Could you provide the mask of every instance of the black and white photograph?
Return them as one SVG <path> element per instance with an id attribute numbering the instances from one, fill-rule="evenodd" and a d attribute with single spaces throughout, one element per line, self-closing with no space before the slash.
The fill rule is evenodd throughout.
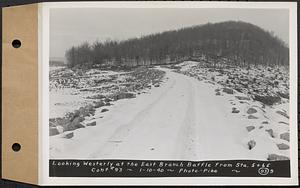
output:
<path id="1" fill-rule="evenodd" d="M 259 161 L 286 161 L 289 169 L 291 124 L 290 123 L 290 70 L 289 9 L 279 8 L 273 9 L 261 8 L 123 8 L 50 8 L 49 13 L 49 160 L 119 160 L 186 161 L 250 160 Z"/>

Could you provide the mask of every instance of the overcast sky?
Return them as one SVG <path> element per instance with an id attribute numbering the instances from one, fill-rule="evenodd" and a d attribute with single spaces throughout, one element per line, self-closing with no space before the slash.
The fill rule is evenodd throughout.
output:
<path id="1" fill-rule="evenodd" d="M 125 9 L 99 8 L 74 8 L 64 9 L 50 9 L 50 57 L 64 57 L 65 51 L 73 45 L 78 45 L 86 41 L 92 43 L 97 40 L 102 41 L 106 40 L 107 38 L 121 40 L 164 31 L 169 30 L 196 25 L 203 24 L 210 22 L 213 23 L 232 20 L 249 22 L 269 31 L 273 31 L 277 36 L 287 43 L 289 38 L 288 10 L 282 9 L 201 9 L 197 8 L 189 9 L 177 9 L 173 8 L 167 9 L 163 8 L 157 9 L 135 9 L 129 8 Z"/>

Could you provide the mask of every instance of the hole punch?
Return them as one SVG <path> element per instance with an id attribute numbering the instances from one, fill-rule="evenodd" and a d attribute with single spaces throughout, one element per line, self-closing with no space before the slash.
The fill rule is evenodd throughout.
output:
<path id="1" fill-rule="evenodd" d="M 21 41 L 17 39 L 16 39 L 12 41 L 12 45 L 14 48 L 18 48 L 21 47 Z"/>
<path id="2" fill-rule="evenodd" d="M 14 143 L 12 146 L 12 150 L 15 152 L 16 152 L 20 151 L 21 147 L 22 146 L 18 143 Z"/>

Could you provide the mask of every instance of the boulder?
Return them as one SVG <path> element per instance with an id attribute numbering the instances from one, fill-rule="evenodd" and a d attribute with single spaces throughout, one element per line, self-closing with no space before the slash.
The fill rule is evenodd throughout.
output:
<path id="1" fill-rule="evenodd" d="M 74 137 L 74 133 L 72 132 L 70 133 L 65 134 L 64 138 L 70 139 L 70 138 Z"/>
<path id="2" fill-rule="evenodd" d="M 64 132 L 64 130 L 63 126 L 58 125 L 56 128 L 60 134 Z"/>
<path id="3" fill-rule="evenodd" d="M 85 119 L 82 117 L 76 117 L 72 122 L 64 126 L 64 130 L 66 131 L 70 131 L 80 128 L 84 128 L 85 126 L 80 123 Z"/>
<path id="4" fill-rule="evenodd" d="M 283 93 L 285 92 L 277 92 L 278 95 L 283 98 L 288 99 L 289 99 L 289 93 L 287 92 Z"/>
<path id="5" fill-rule="evenodd" d="M 117 100 L 128 98 L 135 98 L 136 96 L 136 94 L 132 93 L 120 92 L 115 94 L 111 97 L 116 101 Z"/>
<path id="6" fill-rule="evenodd" d="M 219 92 L 216 92 L 217 97 L 218 96 L 222 94 L 218 91 Z"/>
<path id="7" fill-rule="evenodd" d="M 289 119 L 289 116 L 284 112 L 281 111 L 277 111 L 275 112 Z"/>
<path id="8" fill-rule="evenodd" d="M 111 102 L 112 100 L 108 98 L 106 98 L 103 100 L 107 103 Z"/>
<path id="9" fill-rule="evenodd" d="M 227 88 L 223 88 L 223 92 L 229 94 L 233 94 L 234 93 L 233 89 Z"/>
<path id="10" fill-rule="evenodd" d="M 275 137 L 274 134 L 274 133 L 273 129 L 266 129 L 268 130 L 264 130 L 273 138 Z"/>
<path id="11" fill-rule="evenodd" d="M 254 108 L 250 107 L 247 111 L 247 114 L 253 114 L 257 112 L 258 111 Z"/>
<path id="12" fill-rule="evenodd" d="M 255 129 L 255 126 L 247 126 L 246 128 L 248 132 L 249 132 Z"/>
<path id="13" fill-rule="evenodd" d="M 286 160 L 290 160 L 289 157 L 284 156 L 275 154 L 269 154 L 267 160 L 272 161 L 277 161 Z"/>
<path id="14" fill-rule="evenodd" d="M 55 120 L 51 119 L 53 120 L 48 120 L 54 123 L 56 128 L 57 125 L 61 125 L 62 126 L 70 123 L 71 122 L 70 118 L 66 117 L 62 118 L 55 118 Z"/>
<path id="15" fill-rule="evenodd" d="M 81 107 L 79 108 L 80 116 L 83 116 L 84 117 L 89 115 L 89 110 L 88 109 L 84 107 Z"/>
<path id="16" fill-rule="evenodd" d="M 88 104 L 85 108 L 90 112 L 93 111 L 95 111 L 94 106 L 92 104 Z"/>
<path id="17" fill-rule="evenodd" d="M 108 109 L 102 109 L 101 112 L 103 112 L 110 111 Z"/>
<path id="18" fill-rule="evenodd" d="M 100 94 L 98 94 L 96 95 L 86 97 L 89 99 L 101 99 L 105 98 L 105 96 Z"/>
<path id="19" fill-rule="evenodd" d="M 250 98 L 249 97 L 241 96 L 234 96 L 239 100 L 250 100 Z"/>
<path id="20" fill-rule="evenodd" d="M 95 107 L 91 104 L 89 104 L 85 107 L 88 112 L 88 115 L 94 115 L 95 111 Z"/>
<path id="21" fill-rule="evenodd" d="M 59 133 L 58 129 L 55 127 L 49 127 L 49 136 L 52 136 L 60 134 Z"/>
<path id="22" fill-rule="evenodd" d="M 290 133 L 287 132 L 285 133 L 280 134 L 280 139 L 281 139 L 285 140 L 289 142 L 290 140 Z"/>
<path id="23" fill-rule="evenodd" d="M 281 98 L 277 96 L 268 96 L 254 95 L 253 99 L 257 101 L 259 101 L 266 105 L 272 105 L 281 101 Z"/>
<path id="24" fill-rule="evenodd" d="M 269 124 L 269 122 L 267 121 L 263 121 L 262 124 Z"/>
<path id="25" fill-rule="evenodd" d="M 259 118 L 250 114 L 248 117 L 248 119 L 257 119 Z"/>
<path id="26" fill-rule="evenodd" d="M 97 108 L 104 106 L 106 104 L 102 101 L 96 101 L 98 102 L 94 102 L 94 107 Z"/>
<path id="27" fill-rule="evenodd" d="M 73 118 L 80 116 L 80 111 L 79 110 L 75 110 L 73 114 Z"/>
<path id="28" fill-rule="evenodd" d="M 285 150 L 289 149 L 289 145 L 282 143 L 278 144 L 277 143 L 277 147 L 281 150 Z"/>
<path id="29" fill-rule="evenodd" d="M 240 111 L 234 107 L 232 109 L 232 113 L 239 113 Z"/>
<path id="30" fill-rule="evenodd" d="M 282 121 L 277 122 L 283 124 L 288 125 L 290 124 Z"/>
<path id="31" fill-rule="evenodd" d="M 96 126 L 96 121 L 92 121 L 94 122 L 88 123 L 87 122 L 86 126 Z"/>
<path id="32" fill-rule="evenodd" d="M 160 85 L 159 84 L 155 84 L 154 87 L 159 87 Z"/>
<path id="33" fill-rule="evenodd" d="M 54 129 L 57 125 L 54 121 L 49 119 L 49 127 L 54 127 Z"/>
<path id="34" fill-rule="evenodd" d="M 251 140 L 248 142 L 248 146 L 249 150 L 253 149 L 256 145 L 256 141 L 255 140 Z"/>
<path id="35" fill-rule="evenodd" d="M 86 127 L 80 123 L 74 125 L 75 129 L 84 128 Z"/>

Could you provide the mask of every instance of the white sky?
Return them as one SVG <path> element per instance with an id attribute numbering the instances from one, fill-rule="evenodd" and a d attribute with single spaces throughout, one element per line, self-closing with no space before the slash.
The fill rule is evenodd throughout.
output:
<path id="1" fill-rule="evenodd" d="M 64 57 L 65 51 L 73 45 L 78 45 L 86 41 L 92 43 L 97 40 L 102 41 L 106 40 L 107 38 L 121 40 L 164 31 L 168 30 L 177 29 L 194 25 L 204 24 L 208 22 L 214 23 L 219 22 L 232 20 L 249 22 L 269 31 L 273 31 L 277 36 L 287 43 L 289 38 L 289 15 L 287 9 L 206 9 L 195 8 L 191 9 L 177 9 L 173 8 L 167 9 L 163 8 L 157 9 L 135 9 L 129 8 L 125 9 L 109 8 L 72 8 L 64 9 L 62 8 L 58 9 L 50 9 L 50 57 Z"/>

